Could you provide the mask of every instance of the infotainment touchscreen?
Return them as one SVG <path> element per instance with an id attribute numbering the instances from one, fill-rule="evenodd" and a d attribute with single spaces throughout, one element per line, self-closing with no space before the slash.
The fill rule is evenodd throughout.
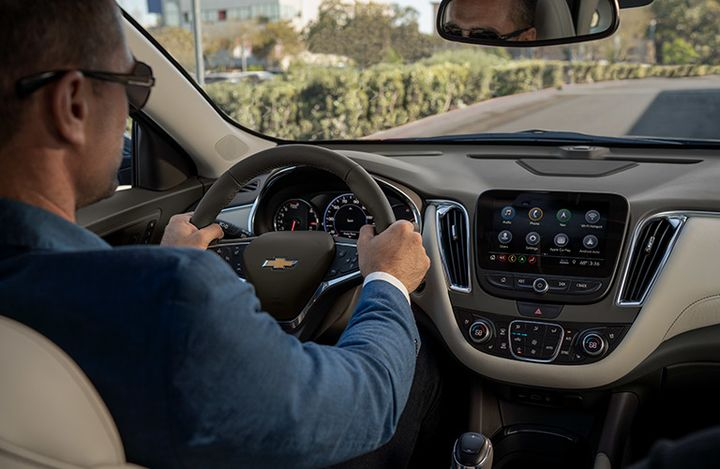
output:
<path id="1" fill-rule="evenodd" d="M 489 191 L 482 194 L 479 200 L 477 222 L 479 264 L 482 269 L 511 272 L 598 278 L 610 277 L 617 260 L 623 237 L 628 213 L 628 204 L 622 196 L 608 194 L 545 192 Z"/>

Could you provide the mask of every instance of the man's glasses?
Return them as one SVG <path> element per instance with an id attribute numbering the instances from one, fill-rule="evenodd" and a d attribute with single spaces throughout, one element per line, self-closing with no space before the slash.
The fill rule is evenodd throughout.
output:
<path id="1" fill-rule="evenodd" d="M 101 71 L 79 70 L 86 77 L 102 81 L 124 84 L 130 108 L 135 111 L 141 110 L 148 101 L 152 87 L 156 84 L 151 67 L 145 63 L 136 61 L 133 72 L 129 74 L 123 74 Z M 39 89 L 56 80 L 73 70 L 59 70 L 38 73 L 21 79 L 16 83 L 16 91 L 19 97 L 27 97 Z"/>
<path id="2" fill-rule="evenodd" d="M 448 35 L 455 36 L 466 37 L 474 39 L 489 40 L 507 40 L 515 38 L 519 36 L 533 28 L 533 26 L 531 26 L 517 30 L 507 34 L 502 35 L 494 31 L 483 28 L 463 29 L 456 25 L 450 23 L 445 25 L 445 31 Z"/>

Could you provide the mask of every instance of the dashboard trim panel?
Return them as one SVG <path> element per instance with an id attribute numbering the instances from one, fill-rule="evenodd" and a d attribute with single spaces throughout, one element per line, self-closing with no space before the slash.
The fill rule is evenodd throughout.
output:
<path id="1" fill-rule="evenodd" d="M 720 218 L 720 213 L 712 212 L 690 211 L 672 211 L 668 212 L 661 212 L 644 218 L 636 227 L 631 238 L 629 252 L 623 267 L 623 271 L 616 301 L 616 305 L 623 308 L 643 306 L 648 297 L 652 291 L 658 278 L 664 269 L 670 257 L 678 239 L 689 218 L 694 216 L 709 217 L 716 217 Z M 640 300 L 635 302 L 623 300 L 623 298 L 628 279 L 630 266 L 637 249 L 637 243 L 643 230 L 649 223 L 662 218 L 675 221 L 679 223 L 656 271 L 652 277 Z"/>

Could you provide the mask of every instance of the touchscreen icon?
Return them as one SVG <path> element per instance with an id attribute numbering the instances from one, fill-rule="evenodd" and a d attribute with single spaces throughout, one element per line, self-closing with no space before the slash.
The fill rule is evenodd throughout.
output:
<path id="1" fill-rule="evenodd" d="M 597 237 L 593 235 L 587 235 L 583 240 L 583 245 L 588 249 L 594 249 L 597 247 L 599 242 Z"/>
<path id="2" fill-rule="evenodd" d="M 543 210 L 541 208 L 535 207 L 537 208 L 532 208 L 529 212 L 529 217 L 531 221 L 538 222 L 543 218 L 544 214 Z"/>
<path id="3" fill-rule="evenodd" d="M 526 243 L 530 246 L 537 246 L 540 242 L 540 235 L 536 232 L 530 232 L 526 237 Z"/>
<path id="4" fill-rule="evenodd" d="M 570 210 L 566 209 L 562 209 L 557 212 L 556 216 L 559 222 L 561 223 L 565 223 L 569 222 L 572 217 L 572 213 Z"/>
<path id="5" fill-rule="evenodd" d="M 560 233 L 555 236 L 554 241 L 554 242 L 556 246 L 561 248 L 566 247 L 569 243 L 569 238 L 566 234 L 562 233 Z"/>
<path id="6" fill-rule="evenodd" d="M 528 259 L 528 264 L 533 265 L 535 265 L 537 262 L 537 257 L 535 256 L 529 256 Z"/>
<path id="7" fill-rule="evenodd" d="M 515 209 L 511 206 L 507 206 L 502 209 L 501 213 L 502 219 L 506 221 L 510 221 L 514 219 L 516 213 Z"/>
<path id="8" fill-rule="evenodd" d="M 600 213 L 596 210 L 591 210 L 586 213 L 585 218 L 588 224 L 595 224 L 599 222 L 601 217 Z"/>
<path id="9" fill-rule="evenodd" d="M 501 244 L 509 244 L 512 240 L 513 236 L 511 232 L 507 230 L 503 230 L 498 236 L 498 239 Z"/>

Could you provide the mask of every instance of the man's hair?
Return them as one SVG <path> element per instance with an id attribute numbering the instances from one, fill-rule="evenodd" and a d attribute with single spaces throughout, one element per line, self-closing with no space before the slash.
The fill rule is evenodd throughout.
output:
<path id="1" fill-rule="evenodd" d="M 16 96 L 15 85 L 20 78 L 40 72 L 67 69 L 99 69 L 106 64 L 120 43 L 122 35 L 118 18 L 119 10 L 113 0 L 0 0 L 0 147 L 18 131 L 20 117 L 23 111 L 23 101 Z"/>
<path id="2" fill-rule="evenodd" d="M 516 3 L 518 7 L 512 11 L 512 19 L 518 29 L 527 28 L 525 27 L 535 26 L 537 4 L 538 0 L 518 0 Z"/>

